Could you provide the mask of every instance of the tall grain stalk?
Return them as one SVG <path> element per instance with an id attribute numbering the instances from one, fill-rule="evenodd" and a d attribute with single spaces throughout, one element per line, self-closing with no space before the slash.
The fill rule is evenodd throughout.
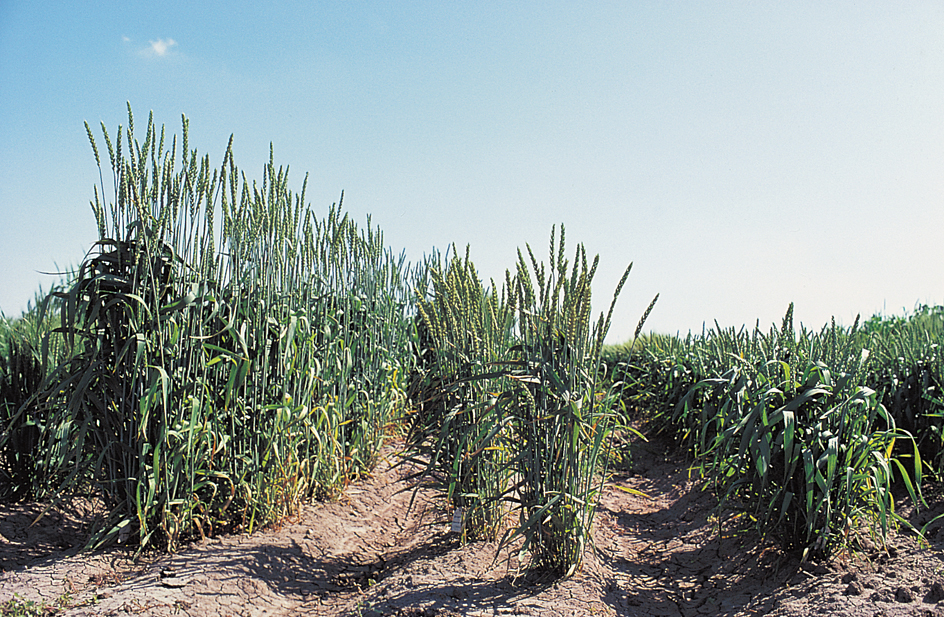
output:
<path id="1" fill-rule="evenodd" d="M 47 454 L 41 463 L 51 491 L 65 493 L 90 476 L 112 510 L 108 525 L 98 533 L 95 542 L 130 539 L 174 546 L 183 538 L 233 528 L 251 529 L 283 516 L 309 495 L 331 492 L 372 463 L 386 426 L 402 400 L 400 363 L 409 346 L 407 266 L 384 248 L 379 230 L 359 230 L 337 206 L 322 221 L 313 216 L 303 196 L 288 189 L 288 170 L 275 166 L 272 155 L 259 183 L 251 182 L 234 165 L 231 142 L 218 169 L 190 149 L 185 118 L 179 157 L 176 135 L 166 149 L 165 136 L 149 118 L 143 144 L 136 139 L 130 107 L 127 127 L 113 140 L 102 126 L 114 180 L 115 200 L 106 206 L 104 182 L 92 203 L 100 236 L 68 291 L 55 294 L 63 304 L 63 332 L 71 358 L 54 369 L 40 400 L 50 420 L 44 434 Z M 101 165 L 97 144 L 87 126 L 96 161 Z"/>
<path id="2" fill-rule="evenodd" d="M 520 251 L 515 282 L 518 342 L 512 349 L 511 375 L 515 387 L 508 394 L 515 449 L 511 463 L 516 479 L 513 496 L 519 516 L 519 525 L 506 539 L 523 535 L 522 555 L 529 552 L 532 565 L 568 577 L 580 566 L 590 535 L 596 504 L 604 477 L 601 467 L 608 438 L 616 422 L 615 394 L 600 391 L 602 348 L 616 301 L 632 267 L 627 268 L 616 289 L 608 313 L 591 323 L 591 286 L 599 258 L 588 267 L 585 248 L 578 244 L 571 266 L 565 258 L 565 239 L 562 225 L 559 244 L 552 229 L 548 265 L 539 262 L 528 246 L 528 261 Z"/>
<path id="3" fill-rule="evenodd" d="M 514 306 L 505 289 L 499 295 L 494 283 L 485 289 L 466 250 L 465 259 L 454 254 L 444 271 L 435 265 L 429 269 L 432 298 L 420 298 L 418 305 L 423 327 L 432 345 L 427 363 L 432 379 L 410 420 L 407 459 L 422 463 L 423 470 L 416 476 L 426 485 L 440 490 L 458 511 L 464 539 L 494 538 L 501 531 L 506 511 L 502 498 L 508 487 L 507 445 L 504 441 L 506 421 L 496 397 L 508 386 L 506 375 L 496 365 L 504 359 L 512 343 Z"/>

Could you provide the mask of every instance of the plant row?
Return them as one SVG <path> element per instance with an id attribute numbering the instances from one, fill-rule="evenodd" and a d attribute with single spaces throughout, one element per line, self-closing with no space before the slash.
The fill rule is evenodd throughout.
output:
<path id="1" fill-rule="evenodd" d="M 893 503 L 897 484 L 919 505 L 924 474 L 942 469 L 941 438 L 944 374 L 941 344 L 944 337 L 944 308 L 923 307 L 910 319 L 889 320 L 878 317 L 846 329 L 833 323 L 818 331 L 794 328 L 791 304 L 781 326 L 768 331 L 719 328 L 686 337 L 653 335 L 639 339 L 641 352 L 627 361 L 619 348 L 611 349 L 606 361 L 624 383 L 623 404 L 644 412 L 650 431 L 667 434 L 691 454 L 701 475 L 718 493 L 722 505 L 748 513 L 762 533 L 778 538 L 786 549 L 826 555 L 853 544 L 860 533 L 873 533 L 883 538 L 897 521 Z"/>
<path id="2" fill-rule="evenodd" d="M 623 421 L 617 413 L 616 389 L 604 387 L 601 356 L 614 305 L 630 271 L 629 267 L 615 290 L 609 313 L 591 320 L 591 285 L 598 261 L 588 264 L 585 248 L 578 244 L 572 263 L 566 259 L 563 226 L 558 240 L 552 230 L 548 262 L 540 262 L 528 246 L 527 257 L 520 250 L 514 274 L 507 270 L 503 287 L 484 286 L 466 252 L 465 259 L 455 254 L 446 265 L 432 264 L 430 292 L 419 303 L 421 329 L 428 351 L 420 364 L 417 405 L 409 423 L 407 459 L 421 464 L 415 478 L 445 494 L 455 508 L 455 522 L 466 539 L 502 538 L 502 545 L 521 536 L 521 555 L 530 554 L 531 565 L 567 576 L 578 568 L 588 544 L 597 501 L 604 479 L 610 435 Z"/>
<path id="3" fill-rule="evenodd" d="M 307 497 L 330 494 L 372 466 L 387 426 L 401 413 L 403 370 L 411 353 L 411 267 L 384 247 L 381 232 L 373 228 L 359 229 L 337 206 L 321 220 L 288 187 L 288 171 L 269 162 L 260 183 L 250 183 L 235 165 L 230 147 L 218 168 L 189 147 L 186 118 L 180 143 L 175 135 L 169 144 L 150 118 L 142 142 L 137 139 L 130 107 L 128 126 L 113 137 L 102 127 L 114 198 L 106 204 L 104 181 L 91 203 L 100 237 L 67 284 L 50 294 L 35 313 L 8 330 L 3 378 L 0 486 L 9 497 L 54 499 L 93 488 L 109 512 L 106 524 L 94 534 L 93 545 L 119 540 L 173 548 L 186 538 L 237 529 L 249 531 L 281 518 Z M 97 142 L 88 130 L 96 161 L 102 166 Z"/>

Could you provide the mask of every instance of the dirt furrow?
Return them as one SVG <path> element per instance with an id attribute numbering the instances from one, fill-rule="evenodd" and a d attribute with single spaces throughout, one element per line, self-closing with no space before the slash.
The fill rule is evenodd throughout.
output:
<path id="1" fill-rule="evenodd" d="M 68 547 L 82 538 L 95 513 L 90 508 L 53 511 L 31 526 L 41 510 L 35 505 L 0 507 L 0 604 L 16 595 L 60 608 L 64 615 L 238 615 L 242 616 L 349 615 L 455 616 L 538 615 L 556 617 L 579 615 L 777 615 L 781 617 L 843 613 L 845 617 L 944 615 L 944 533 L 934 530 L 928 546 L 920 546 L 905 534 L 895 535 L 887 550 L 872 546 L 854 555 L 841 555 L 829 564 L 803 564 L 752 532 L 747 517 L 714 516 L 715 499 L 692 479 L 684 459 L 667 453 L 666 443 L 636 444 L 633 469 L 615 476 L 601 499 L 596 520 L 594 550 L 588 553 L 582 570 L 570 579 L 556 581 L 518 570 L 517 554 L 507 547 L 500 555 L 494 542 L 460 546 L 449 528 L 450 513 L 430 494 L 421 493 L 411 511 L 404 470 L 383 459 L 372 476 L 352 485 L 337 502 L 308 505 L 283 525 L 248 535 L 225 536 L 190 545 L 178 553 L 133 561 L 123 549 L 80 555 Z M 919 514 L 903 511 L 922 523 L 944 510 L 944 497 L 934 494 L 931 508 Z"/>

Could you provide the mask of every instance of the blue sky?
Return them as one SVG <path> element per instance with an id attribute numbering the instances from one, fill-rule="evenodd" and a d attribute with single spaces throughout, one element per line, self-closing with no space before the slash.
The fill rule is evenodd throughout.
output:
<path id="1" fill-rule="evenodd" d="M 468 244 L 481 273 L 500 278 L 527 242 L 543 256 L 552 225 L 564 223 L 571 246 L 580 241 L 602 260 L 594 291 L 601 311 L 627 263 L 635 266 L 619 303 L 610 342 L 628 339 L 652 295 L 662 293 L 646 329 L 683 333 L 717 321 L 723 326 L 778 322 L 792 300 L 798 320 L 818 328 L 834 315 L 839 321 L 944 302 L 944 4 L 938 2 L 588 2 L 242 2 L 55 2 L 3 0 L 0 14 L 0 310 L 16 316 L 39 288 L 56 280 L 38 273 L 78 263 L 96 238 L 89 202 L 99 175 L 82 124 L 126 125 L 126 101 L 143 127 L 149 111 L 171 131 L 179 131 L 181 113 L 190 118 L 190 143 L 218 164 L 231 133 L 237 165 L 258 179 L 272 143 L 277 163 L 291 166 L 296 190 L 310 172 L 307 196 L 315 213 L 324 213 L 344 189 L 346 209 L 362 223 L 369 212 L 390 246 L 416 260 L 431 249 Z"/>

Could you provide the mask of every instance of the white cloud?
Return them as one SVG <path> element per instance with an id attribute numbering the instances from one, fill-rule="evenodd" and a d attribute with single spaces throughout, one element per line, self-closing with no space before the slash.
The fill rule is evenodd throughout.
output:
<path id="1" fill-rule="evenodd" d="M 176 41 L 170 38 L 166 39 L 159 39 L 155 41 L 149 41 L 151 52 L 158 56 L 165 56 L 171 48 L 176 45 Z"/>

